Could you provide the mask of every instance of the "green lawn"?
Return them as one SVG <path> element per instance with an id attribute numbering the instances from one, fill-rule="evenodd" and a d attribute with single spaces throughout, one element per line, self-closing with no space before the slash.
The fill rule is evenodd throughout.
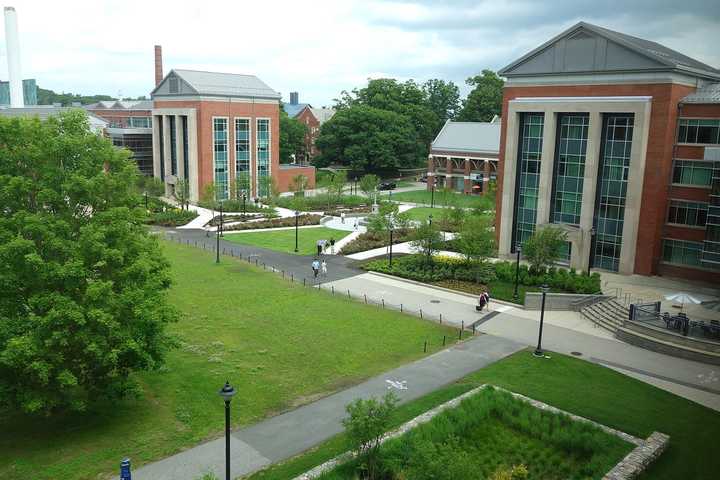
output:
<path id="1" fill-rule="evenodd" d="M 264 232 L 260 231 L 251 231 L 239 233 L 225 234 L 225 240 L 238 244 L 256 246 L 286 253 L 294 253 L 295 243 L 295 229 L 287 230 L 276 230 Z M 312 255 L 316 253 L 316 249 L 317 241 L 323 239 L 327 240 L 334 239 L 336 242 L 351 233 L 349 231 L 337 230 L 324 227 L 319 227 L 315 228 L 298 228 L 298 255 Z"/>
<path id="2" fill-rule="evenodd" d="M 420 221 L 426 221 L 430 215 L 437 219 L 442 215 L 442 208 L 416 207 L 411 209 L 404 212 L 411 220 Z"/>
<path id="3" fill-rule="evenodd" d="M 720 457 L 716 454 L 720 428 L 720 413 L 687 400 L 604 367 L 578 359 L 553 353 L 551 359 L 535 359 L 528 350 L 519 352 L 474 373 L 460 381 L 400 407 L 393 420 L 393 425 L 398 425 L 483 383 L 490 383 L 528 396 L 565 410 L 643 438 L 656 430 L 671 436 L 669 447 L 640 479 L 674 480 L 678 479 L 713 480 L 720 469 Z M 292 478 L 334 456 L 347 450 L 345 435 L 341 434 L 301 456 L 252 475 L 252 480 L 283 480 Z"/>
<path id="4" fill-rule="evenodd" d="M 240 392 L 233 401 L 233 426 L 247 425 L 424 356 L 422 343 L 428 339 L 428 354 L 440 349 L 443 335 L 453 338 L 456 331 L 389 310 L 384 310 L 294 284 L 242 262 L 226 257 L 216 265 L 212 253 L 166 242 L 163 247 L 171 263 L 174 282 L 169 298 L 181 313 L 181 320 L 170 327 L 179 340 L 179 348 L 170 353 L 161 371 L 137 375 L 145 391 L 141 398 L 112 404 L 102 402 L 83 414 L 31 419 L 16 412 L 0 412 L 0 479 L 94 479 L 116 473 L 121 459 L 128 456 L 136 467 L 222 434 L 224 408 L 217 392 L 228 378 Z"/>
<path id="5" fill-rule="evenodd" d="M 495 199 L 487 196 L 467 195 L 459 193 L 440 191 L 435 190 L 433 205 L 438 206 L 454 206 L 466 208 L 475 208 L 479 207 L 489 211 L 495 209 Z M 431 205 L 431 192 L 426 190 L 417 190 L 397 193 L 393 193 L 391 199 L 397 201 L 408 202 Z"/>

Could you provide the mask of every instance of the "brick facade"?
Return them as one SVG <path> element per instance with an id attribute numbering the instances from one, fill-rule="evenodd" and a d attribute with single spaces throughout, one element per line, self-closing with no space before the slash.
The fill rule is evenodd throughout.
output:
<path id="1" fill-rule="evenodd" d="M 652 84 L 574 85 L 540 86 L 506 86 L 503 93 L 501 138 L 499 159 L 505 159 L 508 104 L 510 100 L 520 97 L 586 97 L 609 96 L 650 96 L 652 100 L 642 197 L 640 222 L 638 228 L 637 249 L 634 272 L 645 276 L 667 272 L 690 278 L 703 277 L 689 272 L 691 268 L 659 268 L 662 255 L 662 237 L 667 235 L 673 238 L 702 241 L 704 230 L 665 226 L 669 198 L 708 201 L 708 189 L 671 186 L 673 158 L 703 159 L 703 147 L 687 146 L 675 146 L 678 115 L 712 118 L 720 117 L 719 106 L 695 105 L 678 107 L 682 98 L 695 91 L 694 87 L 670 83 Z M 502 160 L 498 170 L 496 232 L 499 240 L 500 222 L 503 214 L 512 216 L 513 212 L 502 212 L 503 166 Z M 707 272 L 696 270 L 706 276 Z"/>
<path id="2" fill-rule="evenodd" d="M 310 108 L 306 106 L 295 118 L 307 127 L 304 144 L 304 153 L 305 158 L 301 159 L 297 159 L 299 162 L 308 163 L 316 156 L 318 152 L 315 146 L 315 142 L 319 134 L 320 122 L 312 112 Z"/>

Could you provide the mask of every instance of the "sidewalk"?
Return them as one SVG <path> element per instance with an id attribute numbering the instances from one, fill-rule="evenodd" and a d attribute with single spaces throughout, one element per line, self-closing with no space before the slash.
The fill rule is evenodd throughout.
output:
<path id="1" fill-rule="evenodd" d="M 231 440 L 232 478 L 251 473 L 263 467 L 296 455 L 341 432 L 342 428 L 341 421 L 346 415 L 344 407 L 354 399 L 383 396 L 390 387 L 388 381 L 406 382 L 407 389 L 394 391 L 403 403 L 423 396 L 509 355 L 525 347 L 523 344 L 489 335 L 482 335 L 376 377 L 356 386 L 334 394 L 292 411 L 285 413 L 232 433 Z M 224 469 L 225 438 L 218 438 L 157 462 L 149 464 L 135 471 L 133 475 L 134 480 L 197 480 L 205 473 L 212 472 L 222 478 Z"/>

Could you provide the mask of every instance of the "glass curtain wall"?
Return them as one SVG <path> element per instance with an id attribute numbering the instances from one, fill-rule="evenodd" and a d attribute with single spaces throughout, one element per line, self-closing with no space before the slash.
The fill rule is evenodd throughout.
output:
<path id="1" fill-rule="evenodd" d="M 520 132 L 518 147 L 518 162 L 517 167 L 515 212 L 512 251 L 514 252 L 517 244 L 523 244 L 534 232 L 537 218 L 537 206 L 540 166 L 543 142 L 544 118 L 544 113 L 521 113 Z"/>
<path id="2" fill-rule="evenodd" d="M 558 123 L 558 131 L 553 180 L 550 219 L 552 223 L 562 223 L 576 225 L 580 224 L 584 172 L 587 144 L 589 120 L 589 114 L 561 114 Z"/>
<path id="3" fill-rule="evenodd" d="M 258 192 L 259 196 L 264 197 L 270 195 L 270 184 L 271 180 L 270 173 L 270 161 L 271 157 L 270 146 L 270 119 L 257 119 L 256 128 L 256 150 L 257 148 L 256 157 L 257 178 Z"/>
<path id="4" fill-rule="evenodd" d="M 213 121 L 214 180 L 216 191 L 216 200 L 224 200 L 228 198 L 228 118 L 214 118 Z"/>
<path id="5" fill-rule="evenodd" d="M 158 129 L 159 143 L 160 173 L 160 177 L 163 182 L 165 179 L 165 168 L 164 141 L 164 137 L 163 116 L 158 116 Z"/>
<path id="6" fill-rule="evenodd" d="M 702 264 L 705 268 L 720 269 L 720 161 L 714 162 L 713 169 L 713 174 L 710 197 L 707 215 L 706 234 L 703 245 Z"/>
<path id="7" fill-rule="evenodd" d="M 606 114 L 604 118 L 603 133 L 600 156 L 600 163 L 594 224 L 596 231 L 593 256 L 593 265 L 602 268 L 613 271 L 618 271 L 621 248 L 627 187 L 634 123 L 634 116 L 630 114 Z"/>
<path id="8" fill-rule="evenodd" d="M 234 194 L 241 198 L 243 193 L 249 196 L 251 192 L 250 146 L 250 119 L 245 119 L 235 118 L 235 163 L 236 186 L 237 190 Z"/>
<path id="9" fill-rule="evenodd" d="M 177 176 L 178 171 L 177 152 L 177 147 L 176 142 L 177 138 L 176 119 L 174 115 L 169 116 L 170 123 L 170 143 L 171 165 L 171 175 Z"/>

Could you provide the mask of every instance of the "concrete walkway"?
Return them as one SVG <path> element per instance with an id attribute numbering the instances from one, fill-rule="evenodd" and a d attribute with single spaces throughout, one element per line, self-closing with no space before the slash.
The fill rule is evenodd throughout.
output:
<path id="1" fill-rule="evenodd" d="M 263 467 L 296 455 L 341 432 L 342 428 L 341 421 L 346 415 L 345 406 L 356 398 L 382 397 L 392 387 L 389 382 L 403 382 L 407 388 L 394 390 L 403 403 L 421 397 L 523 348 L 524 344 L 488 335 L 482 335 L 412 363 L 380 375 L 349 389 L 339 392 L 307 405 L 232 433 L 231 438 L 232 477 L 249 474 Z M 220 478 L 224 476 L 224 438 L 219 438 L 141 468 L 133 473 L 134 480 L 196 480 L 206 473 L 212 472 Z"/>

